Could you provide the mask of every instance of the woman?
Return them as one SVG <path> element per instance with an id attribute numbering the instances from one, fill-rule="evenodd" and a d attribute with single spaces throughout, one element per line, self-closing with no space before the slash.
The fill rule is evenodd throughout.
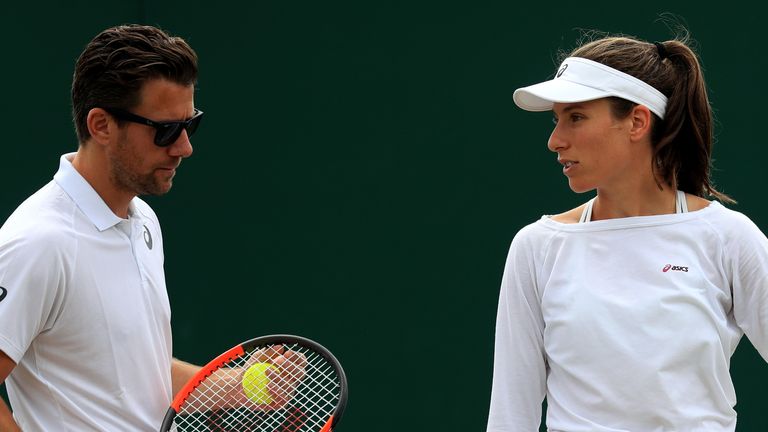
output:
<path id="1" fill-rule="evenodd" d="M 547 397 L 547 427 L 552 431 L 735 431 L 735 393 L 729 373 L 730 356 L 745 333 L 763 357 L 768 360 L 768 240 L 748 218 L 719 204 L 733 201 L 713 187 L 709 177 L 712 136 L 712 116 L 699 60 L 683 39 L 653 44 L 628 37 L 606 37 L 578 47 L 562 63 L 552 80 L 516 90 L 515 104 L 528 111 L 554 111 L 555 126 L 548 143 L 575 193 L 595 190 L 597 196 L 582 206 L 554 216 L 546 216 L 521 230 L 512 241 L 502 282 L 497 321 L 493 387 L 488 432 L 535 431 L 540 425 L 542 400 Z"/>

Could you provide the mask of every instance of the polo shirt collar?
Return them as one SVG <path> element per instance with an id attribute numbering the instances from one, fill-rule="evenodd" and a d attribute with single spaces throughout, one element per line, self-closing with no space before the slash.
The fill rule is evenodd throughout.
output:
<path id="1" fill-rule="evenodd" d="M 78 207 L 95 226 L 99 231 L 103 231 L 112 227 L 124 221 L 123 219 L 114 214 L 97 192 L 93 188 L 72 165 L 71 161 L 74 157 L 76 153 L 69 153 L 61 156 L 58 172 L 54 175 L 54 180 L 70 197 Z M 130 202 L 129 214 L 135 214 L 133 202 Z"/>

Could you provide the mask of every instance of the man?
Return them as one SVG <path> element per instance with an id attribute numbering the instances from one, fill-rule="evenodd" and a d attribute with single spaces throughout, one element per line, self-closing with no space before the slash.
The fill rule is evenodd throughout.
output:
<path id="1" fill-rule="evenodd" d="M 6 381 L 13 414 L 0 399 L 0 431 L 114 431 L 157 430 L 175 392 L 200 368 L 172 359 L 170 311 L 163 269 L 163 240 L 156 214 L 136 195 L 162 195 L 170 190 L 177 167 L 193 150 L 189 140 L 199 124 L 202 114 L 193 104 L 194 87 L 197 77 L 197 55 L 185 41 L 150 26 L 127 25 L 108 29 L 93 38 L 77 61 L 72 88 L 73 115 L 79 142 L 78 152 L 64 155 L 54 179 L 19 206 L 0 230 L 0 383 Z"/>

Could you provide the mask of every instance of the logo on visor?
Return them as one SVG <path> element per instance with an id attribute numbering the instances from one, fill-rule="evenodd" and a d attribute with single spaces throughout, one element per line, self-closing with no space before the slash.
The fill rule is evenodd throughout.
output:
<path id="1" fill-rule="evenodd" d="M 144 231 L 143 236 L 146 244 L 149 249 L 151 250 L 153 246 L 153 242 L 151 234 L 146 225 L 144 225 Z"/>
<path id="2" fill-rule="evenodd" d="M 557 73 L 556 76 L 556 78 L 559 78 L 565 71 L 568 67 L 568 64 L 564 64 Z"/>
<path id="3" fill-rule="evenodd" d="M 7 289 L 1 286 L 0 287 L 0 301 L 1 301 L 6 297 L 7 293 Z"/>

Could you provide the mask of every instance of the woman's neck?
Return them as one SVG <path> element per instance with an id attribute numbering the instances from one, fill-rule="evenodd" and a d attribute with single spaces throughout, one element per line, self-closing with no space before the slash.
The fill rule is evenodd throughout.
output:
<path id="1" fill-rule="evenodd" d="M 676 212 L 676 189 L 666 184 L 661 189 L 655 182 L 651 185 L 644 185 L 632 188 L 613 189 L 609 190 L 598 189 L 592 212 L 592 220 L 598 220 L 639 216 L 645 216 L 665 214 L 671 214 Z"/>

